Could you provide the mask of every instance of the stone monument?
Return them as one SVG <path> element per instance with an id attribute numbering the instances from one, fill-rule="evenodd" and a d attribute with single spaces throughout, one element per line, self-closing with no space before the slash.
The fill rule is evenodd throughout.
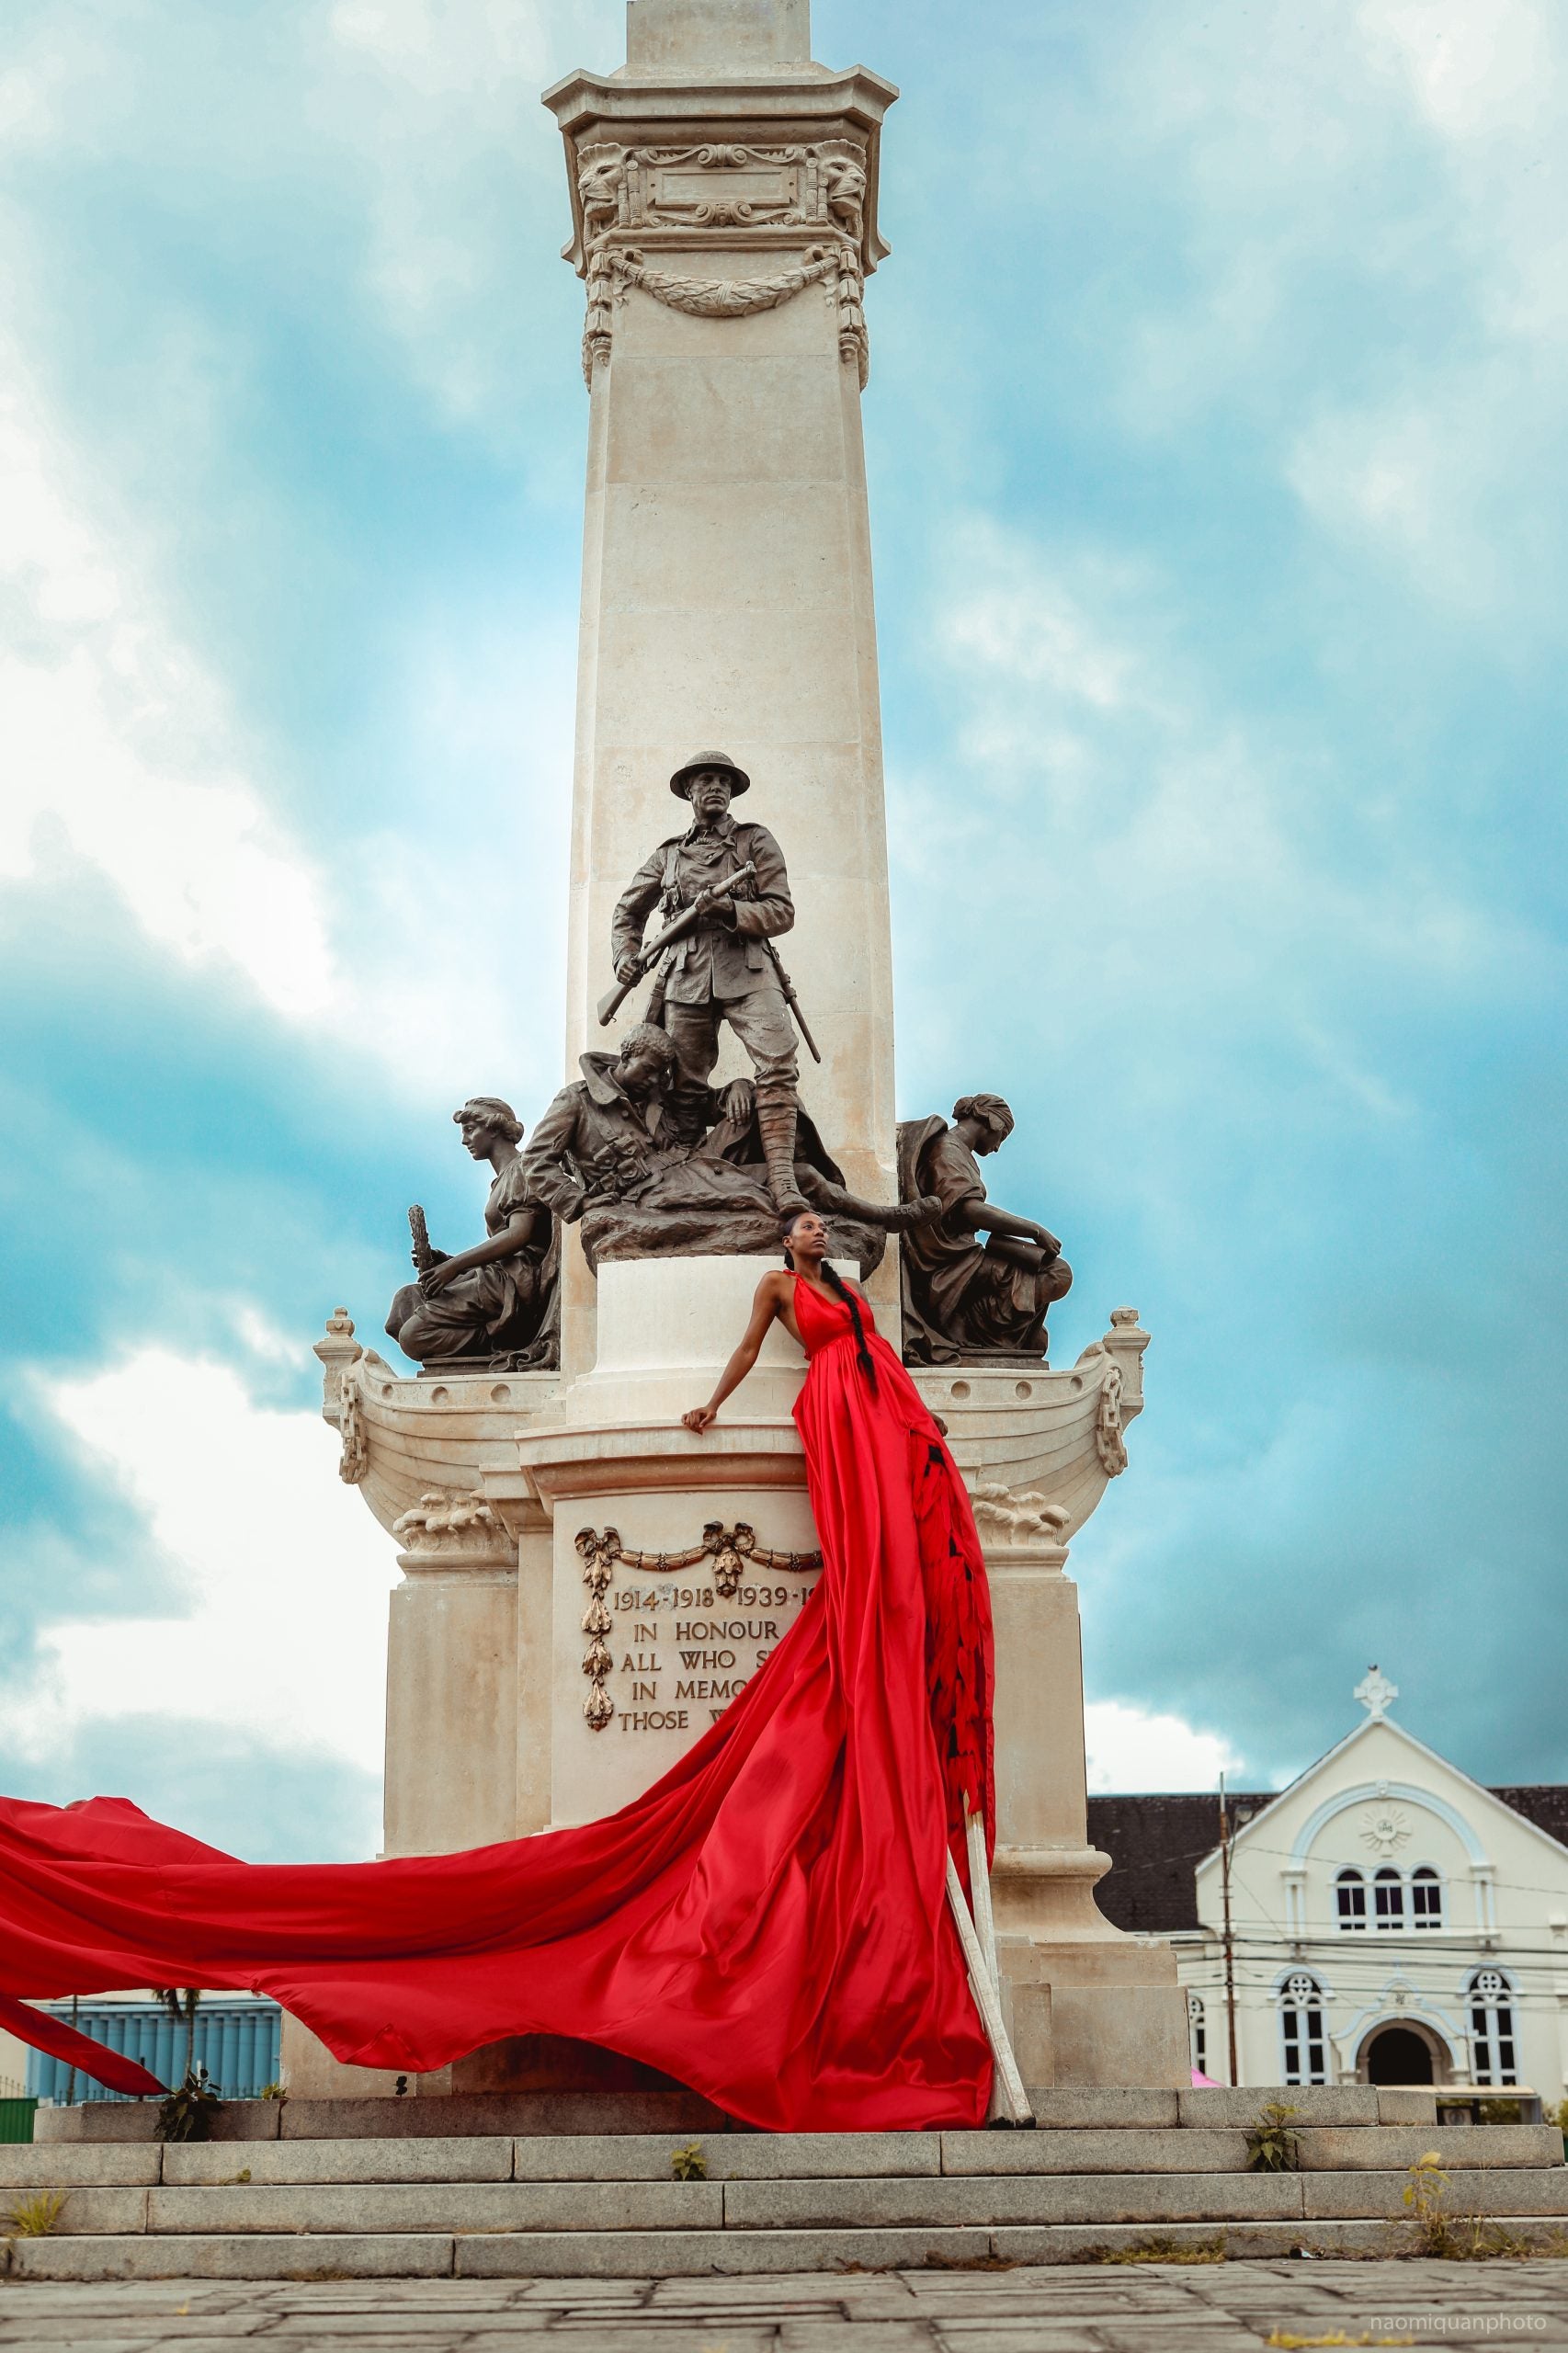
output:
<path id="1" fill-rule="evenodd" d="M 780 1330 L 715 1430 L 695 1438 L 679 1415 L 710 1392 L 764 1267 L 778 1264 L 774 1204 L 803 1192 L 829 1215 L 835 1256 L 858 1261 L 889 1336 L 900 1330 L 899 1228 L 910 1237 L 908 1360 L 970 1485 L 990 1568 L 997 1636 L 995 1909 L 1015 2045 L 1029 2085 L 1186 2085 L 1186 2009 L 1169 1948 L 1111 1928 L 1092 1894 L 1108 1861 L 1087 1844 L 1078 1619 L 1065 1547 L 1123 1467 L 1148 1337 L 1126 1308 L 1070 1369 L 1046 1361 L 1044 1313 L 1070 1279 L 1053 1235 L 988 1201 L 972 1160 L 1012 1117 L 994 1097 L 963 1097 L 954 1116 L 895 1129 L 888 875 L 861 398 L 869 369 L 864 285 L 886 253 L 877 225 L 879 139 L 894 88 L 863 67 L 833 73 L 811 61 L 808 0 L 629 0 L 627 63 L 608 75 L 578 71 L 545 94 L 565 142 L 573 262 L 587 291 L 583 361 L 590 402 L 562 1093 L 517 1120 L 496 1097 L 463 1107 L 464 1141 L 496 1171 L 482 1244 L 449 1276 L 416 1226 L 416 1276 L 392 1313 L 427 1349 L 416 1379 L 360 1347 L 342 1309 L 317 1347 L 343 1472 L 401 1547 L 389 1647 L 385 1851 L 424 1853 L 506 1838 L 608 1813 L 668 1768 L 764 1661 L 809 1594 L 819 1564 L 790 1407 L 804 1369 Z M 412 2088 L 625 2089 L 649 2075 L 600 2052 L 534 2039 L 481 2052 Z M 391 2080 L 337 2065 L 290 2020 L 284 2063 L 297 2092 L 393 2091 Z"/>

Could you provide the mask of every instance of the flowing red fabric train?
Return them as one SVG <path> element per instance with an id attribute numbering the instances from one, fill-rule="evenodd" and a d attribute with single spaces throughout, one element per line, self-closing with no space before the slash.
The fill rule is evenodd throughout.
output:
<path id="1" fill-rule="evenodd" d="M 586 2040 L 668 2072 L 751 2125 L 790 2131 L 978 2126 L 984 2118 L 992 2064 L 945 1900 L 945 1857 L 968 1788 L 992 1822 L 990 1754 L 991 1628 L 982 1558 L 962 1483 L 907 1373 L 866 1318 L 876 1382 L 860 1371 L 846 1305 L 797 1280 L 795 1305 L 811 1363 L 796 1411 L 825 1567 L 801 1616 L 728 1711 L 659 1783 L 609 1818 L 469 1852 L 353 1865 L 248 1866 L 153 1821 L 122 1799 L 61 1809 L 0 1799 L 0 1995 L 38 1999 L 139 1985 L 190 1984 L 271 1994 L 347 2062 L 408 2073 L 434 2069 L 499 2038 L 540 2031 Z"/>
<path id="2" fill-rule="evenodd" d="M 32 2008 L 5 1994 L 0 1994 L 0 2027 L 38 2049 L 62 2060 L 83 2075 L 114 2090 L 139 2096 L 161 2094 L 167 2086 L 137 2062 L 108 2049 L 105 2045 L 64 2022 Z"/>

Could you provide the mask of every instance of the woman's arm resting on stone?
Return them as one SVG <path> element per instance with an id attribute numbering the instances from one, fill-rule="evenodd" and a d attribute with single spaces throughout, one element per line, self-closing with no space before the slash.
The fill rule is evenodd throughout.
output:
<path id="1" fill-rule="evenodd" d="M 708 1404 L 691 1408 L 682 1417 L 683 1426 L 699 1435 L 706 1431 L 717 1418 L 719 1408 L 754 1367 L 768 1328 L 779 1311 L 787 1293 L 787 1277 L 779 1270 L 762 1277 L 755 1294 L 751 1314 L 744 1336 L 727 1362 Z"/>

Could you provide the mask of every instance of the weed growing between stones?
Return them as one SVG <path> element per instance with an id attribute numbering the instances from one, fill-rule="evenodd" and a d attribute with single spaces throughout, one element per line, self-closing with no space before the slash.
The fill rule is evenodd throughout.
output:
<path id="1" fill-rule="evenodd" d="M 1475 2214 L 1451 2214 L 1448 2209 L 1452 2178 L 1444 2166 L 1440 2151 L 1425 2152 L 1408 2169 L 1403 2201 L 1415 2227 L 1416 2238 L 1415 2255 L 1453 2261 L 1479 2261 L 1543 2256 L 1568 2256 L 1568 2235 L 1559 2233 L 1544 2245 L 1506 2229 L 1504 2224 Z"/>
<path id="2" fill-rule="evenodd" d="M 202 2067 L 187 2073 L 179 2087 L 168 2094 L 159 2106 L 154 2135 L 160 2143 L 176 2143 L 208 2141 L 211 2136 L 212 2122 L 223 2104 Z"/>
<path id="3" fill-rule="evenodd" d="M 703 2180 L 708 2179 L 708 2162 L 700 2143 L 695 2142 L 676 2149 L 671 2156 L 671 2173 L 674 2179 L 680 2181 Z"/>
<path id="4" fill-rule="evenodd" d="M 9 2236 L 31 2238 L 52 2235 L 58 2228 L 67 2200 L 67 2192 L 56 2189 L 40 2191 L 17 2202 L 6 2218 Z"/>
<path id="5" fill-rule="evenodd" d="M 1271 2100 L 1261 2108 L 1256 2126 L 1246 2134 L 1246 2163 L 1248 2169 L 1270 2172 L 1301 2170 L 1300 2141 L 1290 2126 L 1290 2120 L 1300 2112 L 1295 2106 Z"/>
<path id="6" fill-rule="evenodd" d="M 1443 2165 L 1441 2153 L 1434 2149 L 1424 2154 L 1408 2167 L 1406 2184 L 1402 2194 L 1403 2202 L 1415 2227 L 1420 2254 L 1438 2257 L 1449 2257 L 1454 2250 L 1455 2223 L 1447 2208 L 1452 2179 Z"/>

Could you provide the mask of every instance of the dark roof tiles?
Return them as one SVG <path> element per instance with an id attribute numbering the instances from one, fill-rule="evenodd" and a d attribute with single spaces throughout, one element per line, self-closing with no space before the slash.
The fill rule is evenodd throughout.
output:
<path id="1" fill-rule="evenodd" d="M 1089 1796 L 1088 1830 L 1090 1843 L 1112 1857 L 1112 1869 L 1095 1889 L 1099 1909 L 1114 1926 L 1133 1933 L 1161 1934 L 1199 1928 L 1195 1879 L 1196 1867 L 1220 1844 L 1218 1797 L 1211 1791 Z M 1491 1794 L 1568 1847 L 1568 1784 L 1498 1786 Z M 1227 1801 L 1235 1828 L 1269 1804 L 1279 1792 L 1233 1792 Z"/>

